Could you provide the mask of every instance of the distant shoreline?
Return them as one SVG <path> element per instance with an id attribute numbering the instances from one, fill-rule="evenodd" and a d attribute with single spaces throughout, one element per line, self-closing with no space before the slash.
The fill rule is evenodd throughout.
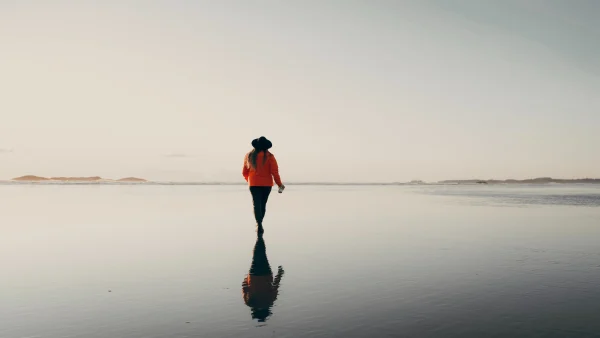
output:
<path id="1" fill-rule="evenodd" d="M 512 179 L 500 180 L 496 180 L 492 179 L 488 180 L 473 179 L 467 180 L 448 180 L 440 181 L 437 183 L 450 184 L 544 184 L 555 183 L 559 184 L 572 183 L 589 183 L 598 184 L 600 183 L 600 179 L 594 178 L 566 179 L 556 179 L 548 177 L 537 178 L 520 180 Z"/>
<path id="2" fill-rule="evenodd" d="M 44 177 L 33 175 L 26 175 L 18 177 L 12 179 L 11 182 L 28 182 L 32 183 L 45 182 L 54 182 L 58 183 L 71 182 L 76 182 L 81 183 L 85 182 L 94 183 L 110 183 L 117 182 L 140 183 L 145 183 L 149 181 L 141 178 L 133 177 L 128 177 L 115 180 L 103 178 L 99 176 L 83 177 Z"/>
<path id="3" fill-rule="evenodd" d="M 554 184 L 600 184 L 600 179 L 585 178 L 581 179 L 564 179 L 542 178 L 520 180 L 511 179 L 503 180 L 480 180 L 476 179 L 462 180 L 446 180 L 434 182 L 415 181 L 407 182 L 292 182 L 286 183 L 286 185 L 301 186 L 406 186 L 429 185 L 529 185 L 533 184 L 537 185 Z M 0 181 L 0 184 L 11 184 L 56 185 L 213 185 L 211 186 L 222 185 L 243 186 L 248 184 L 245 182 L 220 182 L 216 181 L 208 182 L 196 182 L 192 181 L 188 182 L 152 181 L 133 177 L 116 180 L 105 179 L 98 177 L 74 178 L 38 178 L 31 180 L 21 177 L 22 178 L 12 180 Z"/>

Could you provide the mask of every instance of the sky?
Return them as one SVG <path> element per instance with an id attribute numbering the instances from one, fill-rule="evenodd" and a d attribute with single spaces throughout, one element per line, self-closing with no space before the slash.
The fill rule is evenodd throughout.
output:
<path id="1" fill-rule="evenodd" d="M 271 140 L 284 182 L 400 182 L 415 180 L 527 178 L 545 176 L 565 178 L 600 177 L 600 19 L 600 2 L 593 0 L 498 1 L 274 0 L 239 1 L 27 0 L 0 0 L 0 180 L 28 174 L 44 176 L 98 176 L 113 178 L 134 176 L 161 181 L 240 181 L 243 159 L 252 139 L 264 135 Z"/>

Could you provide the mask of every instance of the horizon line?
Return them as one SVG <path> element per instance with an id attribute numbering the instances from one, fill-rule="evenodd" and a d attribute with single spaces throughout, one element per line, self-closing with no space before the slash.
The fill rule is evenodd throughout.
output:
<path id="1" fill-rule="evenodd" d="M 19 183 L 69 183 L 80 184 L 84 183 L 97 184 L 169 184 L 224 185 L 247 185 L 248 183 L 242 180 L 234 181 L 219 181 L 215 180 L 199 181 L 180 181 L 158 180 L 152 180 L 131 176 L 119 179 L 110 179 L 99 176 L 72 176 L 45 177 L 30 174 L 6 180 L 0 180 L 0 182 Z M 555 178 L 547 176 L 541 176 L 533 178 L 517 179 L 512 178 L 504 179 L 481 179 L 477 178 L 463 179 L 448 179 L 432 181 L 427 181 L 415 179 L 408 181 L 391 181 L 379 182 L 357 181 L 353 182 L 343 181 L 293 181 L 286 184 L 293 185 L 406 185 L 454 183 L 517 183 L 540 182 L 557 182 L 598 181 L 600 184 L 600 178 L 583 177 L 573 178 Z M 38 179 L 24 179 L 29 177 Z"/>
<path id="2" fill-rule="evenodd" d="M 489 180 L 471 179 L 459 179 L 443 180 L 427 182 L 420 180 L 416 180 L 405 182 L 343 182 L 321 181 L 300 181 L 287 183 L 284 185 L 336 185 L 343 186 L 362 185 L 366 186 L 387 185 L 429 185 L 442 184 L 446 185 L 461 184 L 483 184 L 506 183 L 506 184 L 531 183 L 600 183 L 600 178 L 557 179 L 548 177 L 539 177 L 541 178 L 521 179 L 493 179 Z M 120 181 L 115 180 L 103 181 L 104 180 L 92 181 L 60 180 L 28 181 L 26 180 L 14 180 L 0 180 L 0 183 L 19 184 L 43 184 L 50 185 L 54 184 L 89 185 L 241 185 L 248 185 L 248 182 L 216 181 L 155 181 L 147 180 L 144 182 Z"/>

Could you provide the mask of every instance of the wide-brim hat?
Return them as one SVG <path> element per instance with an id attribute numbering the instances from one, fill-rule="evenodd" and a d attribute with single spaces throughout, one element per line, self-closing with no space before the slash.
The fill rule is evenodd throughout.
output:
<path id="1" fill-rule="evenodd" d="M 259 137 L 261 138 L 255 139 L 251 142 L 253 148 L 254 148 L 258 150 L 266 150 L 271 148 L 273 143 L 263 136 Z"/>

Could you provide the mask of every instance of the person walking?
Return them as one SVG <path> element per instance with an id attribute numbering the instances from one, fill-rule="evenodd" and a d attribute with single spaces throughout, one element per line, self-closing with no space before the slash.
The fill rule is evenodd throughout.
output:
<path id="1" fill-rule="evenodd" d="M 269 150 L 272 146 L 272 142 L 263 136 L 259 138 L 255 139 L 251 142 L 253 149 L 245 155 L 242 174 L 246 181 L 248 182 L 253 201 L 254 213 L 257 229 L 258 235 L 264 234 L 263 221 L 265 215 L 267 202 L 275 181 L 279 188 L 279 192 L 282 192 L 285 187 L 280 178 L 278 164 L 273 154 Z"/>

